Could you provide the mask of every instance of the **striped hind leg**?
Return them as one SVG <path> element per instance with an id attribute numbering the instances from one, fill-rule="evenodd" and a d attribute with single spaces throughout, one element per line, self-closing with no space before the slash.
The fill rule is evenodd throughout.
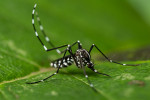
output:
<path id="1" fill-rule="evenodd" d="M 37 13 L 37 19 L 40 26 L 40 28 L 42 32 L 45 37 L 45 40 L 53 47 L 50 49 L 48 49 L 44 44 L 39 36 L 38 32 L 37 31 L 34 23 L 35 23 L 34 17 L 35 13 L 35 11 L 37 4 L 35 4 L 32 12 L 32 23 L 35 33 L 36 36 L 42 45 L 46 52 L 47 51 L 55 50 L 59 53 L 61 52 L 57 49 L 65 47 L 69 46 L 67 45 L 69 44 L 65 45 L 64 45 L 57 47 L 56 47 L 51 43 L 49 38 L 48 37 L 45 33 L 42 25 L 40 21 L 40 19 Z"/>
<path id="2" fill-rule="evenodd" d="M 68 44 L 57 47 L 54 46 L 46 34 L 42 25 L 39 17 L 37 11 L 36 14 L 37 20 L 39 24 L 40 28 L 41 31 L 45 38 L 45 40 L 53 47 L 50 49 L 48 49 L 44 44 L 39 36 L 39 35 L 37 31 L 34 22 L 35 24 L 34 16 L 35 18 L 34 14 L 35 16 L 35 11 L 37 4 L 35 4 L 32 12 L 32 23 L 35 33 L 36 36 L 42 45 L 46 52 L 47 51 L 56 50 L 58 54 L 59 53 L 60 54 L 65 52 L 66 50 L 66 49 L 61 52 L 59 49 L 60 48 L 67 47 L 68 45 Z M 80 41 L 78 41 L 74 43 L 69 47 L 71 47 L 78 43 L 78 46 L 80 46 Z"/>

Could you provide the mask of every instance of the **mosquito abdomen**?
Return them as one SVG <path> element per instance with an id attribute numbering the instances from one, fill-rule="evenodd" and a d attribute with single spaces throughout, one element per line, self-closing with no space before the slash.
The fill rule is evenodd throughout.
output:
<path id="1" fill-rule="evenodd" d="M 70 56 L 72 55 L 67 55 L 69 56 L 65 56 L 64 59 L 63 58 L 60 58 L 56 60 L 52 61 L 50 65 L 53 67 L 58 68 L 60 65 L 61 69 L 62 67 L 66 67 L 72 65 L 74 61 L 72 57 Z M 64 60 L 62 62 L 62 59 Z"/>

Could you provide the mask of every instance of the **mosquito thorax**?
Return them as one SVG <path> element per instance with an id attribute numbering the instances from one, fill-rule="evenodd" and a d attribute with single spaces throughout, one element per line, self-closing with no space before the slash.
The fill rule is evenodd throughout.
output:
<path id="1" fill-rule="evenodd" d="M 83 58 L 88 61 L 90 61 L 90 55 L 87 50 L 83 49 L 78 49 L 75 54 L 75 56 L 77 56 Z"/>
<path id="2" fill-rule="evenodd" d="M 77 65 L 80 69 L 81 67 L 81 61 L 84 67 L 85 66 L 86 66 L 87 63 L 90 62 L 90 54 L 88 53 L 89 52 L 84 49 L 78 49 L 75 54 L 75 58 L 77 62 Z"/>

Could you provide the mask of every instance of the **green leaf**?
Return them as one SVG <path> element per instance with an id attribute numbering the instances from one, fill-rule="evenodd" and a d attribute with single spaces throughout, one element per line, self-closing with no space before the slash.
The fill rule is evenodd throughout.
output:
<path id="1" fill-rule="evenodd" d="M 135 64 L 139 63 L 142 65 L 135 67 L 126 67 L 110 63 L 104 63 L 96 58 L 100 56 L 97 50 L 93 50 L 92 57 L 95 63 L 95 68 L 104 73 L 111 75 L 113 77 L 110 78 L 94 73 L 87 68 L 87 72 L 91 81 L 94 85 L 98 93 L 96 93 L 91 89 L 84 76 L 82 70 L 77 69 L 74 65 L 64 69 L 61 69 L 59 74 L 44 82 L 32 85 L 26 84 L 24 82 L 30 82 L 42 79 L 54 73 L 56 69 L 49 67 L 49 62 L 63 56 L 53 51 L 49 53 L 45 52 L 43 48 L 35 36 L 31 22 L 31 16 L 34 2 L 27 0 L 12 0 L 14 1 L 7 0 L 1 1 L 0 8 L 0 78 L 0 100 L 18 100 L 36 99 L 41 100 L 50 99 L 54 100 L 63 99 L 68 100 L 72 99 L 103 100 L 122 100 L 133 99 L 137 100 L 150 98 L 148 92 L 150 88 L 148 84 L 150 79 L 149 73 L 150 61 L 139 61 L 125 62 Z M 64 44 L 71 44 L 78 40 L 80 40 L 84 48 L 88 50 L 93 43 L 95 44 L 105 53 L 117 51 L 121 52 L 130 50 L 135 51 L 139 48 L 149 45 L 150 41 L 150 30 L 148 22 L 149 20 L 146 14 L 141 12 L 148 12 L 149 10 L 143 8 L 140 12 L 138 8 L 141 3 L 141 6 L 147 2 L 138 3 L 135 1 L 120 1 L 116 0 L 112 1 L 88 0 L 49 0 L 45 1 L 39 1 L 37 9 L 36 9 L 39 13 L 43 26 L 51 41 L 57 46 Z M 38 28 L 38 30 L 43 41 L 43 38 Z M 49 48 L 48 44 L 46 44 Z"/>
<path id="2" fill-rule="evenodd" d="M 30 74 L 31 75 L 14 80 L 6 82 L 1 83 L 0 86 L 0 93 L 1 93 L 0 97 L 4 99 L 8 99 L 15 100 L 15 99 L 24 100 L 28 98 L 32 100 L 36 99 L 40 100 L 52 98 L 50 99 L 63 99 L 67 100 L 72 99 L 84 99 L 82 98 L 89 100 L 93 99 L 96 100 L 102 99 L 103 100 L 117 100 L 115 99 L 122 100 L 133 99 L 140 100 L 141 98 L 145 99 L 149 97 L 149 93 L 146 91 L 148 91 L 150 87 L 148 83 L 150 79 L 149 73 L 150 71 L 146 69 L 148 69 L 150 65 L 150 61 L 147 61 L 147 65 L 146 63 L 136 67 L 123 67 L 119 65 L 107 63 L 104 63 L 95 67 L 100 71 L 104 73 L 106 73 L 112 76 L 112 78 L 107 77 L 94 73 L 87 69 L 87 72 L 89 76 L 89 78 L 94 85 L 98 93 L 94 92 L 90 87 L 87 81 L 82 73 L 82 70 L 78 70 L 75 66 L 71 66 L 66 69 L 62 69 L 60 70 L 60 74 L 58 74 L 54 77 L 42 83 L 29 85 L 30 84 L 25 84 L 25 82 L 30 82 L 43 79 L 44 78 L 54 73 L 55 71 L 50 68 L 51 69 L 43 69 L 38 72 Z M 128 84 L 133 80 L 139 80 L 145 83 L 141 84 L 135 83 L 132 84 Z M 142 62 L 135 62 L 138 63 L 144 63 Z M 45 71 L 49 71 L 50 72 L 45 72 Z"/>

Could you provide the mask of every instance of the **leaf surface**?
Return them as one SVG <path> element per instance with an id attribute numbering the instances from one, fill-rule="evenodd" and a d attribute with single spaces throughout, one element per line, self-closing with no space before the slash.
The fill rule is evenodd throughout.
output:
<path id="1" fill-rule="evenodd" d="M 55 72 L 57 70 L 48 66 L 51 61 L 63 56 L 58 54 L 54 51 L 50 52 L 45 52 L 43 48 L 35 36 L 31 22 L 31 16 L 34 2 L 29 0 L 6 0 L 1 2 L 0 7 L 0 78 L 0 100 L 25 100 L 29 99 L 32 100 L 36 99 L 41 100 L 49 99 L 56 100 L 62 99 L 67 100 L 85 99 L 90 100 L 92 99 L 97 100 L 125 100 L 129 99 L 134 100 L 146 99 L 150 98 L 148 92 L 150 88 L 149 83 L 150 78 L 149 73 L 150 61 L 128 61 L 125 63 L 132 63 L 136 64 L 139 63 L 142 65 L 135 67 L 127 67 L 101 61 L 99 61 L 96 57 L 101 55 L 94 49 L 92 53 L 92 58 L 95 63 L 95 68 L 104 73 L 111 75 L 112 78 L 105 77 L 92 72 L 88 69 L 86 69 L 91 81 L 99 93 L 95 93 L 89 86 L 83 74 L 82 70 L 77 69 L 74 65 L 61 70 L 59 74 L 44 82 L 32 85 L 24 84 L 27 82 L 39 80 L 48 76 Z M 146 14 L 149 10 L 143 8 L 140 12 L 138 8 L 140 4 L 142 8 L 147 3 L 144 1 L 140 3 L 135 1 L 120 1 L 116 0 L 112 1 L 86 0 L 57 0 L 45 1 L 39 1 L 37 9 L 41 18 L 43 26 L 51 41 L 57 46 L 64 44 L 71 44 L 78 40 L 80 40 L 84 48 L 88 50 L 93 43 L 95 44 L 106 54 L 110 52 L 119 51 L 119 52 L 131 50 L 136 51 L 136 49 L 149 45 L 150 41 L 150 35 L 149 20 Z M 40 37 L 44 40 L 44 38 L 38 29 Z M 51 48 L 45 41 L 44 43 L 50 48 Z M 72 50 L 77 50 L 75 46 Z"/>

